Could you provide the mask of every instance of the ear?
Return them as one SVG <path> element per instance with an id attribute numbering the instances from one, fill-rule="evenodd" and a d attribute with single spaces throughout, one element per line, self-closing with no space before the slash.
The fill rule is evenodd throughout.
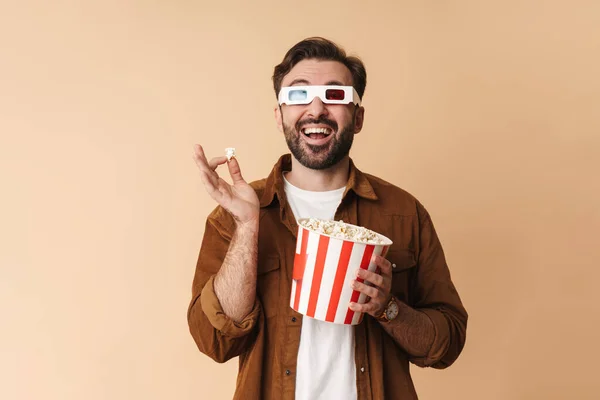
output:
<path id="1" fill-rule="evenodd" d="M 364 121 L 364 115 L 365 109 L 361 105 L 355 112 L 354 120 L 355 124 L 354 134 L 358 134 L 362 129 Z"/>
<path id="2" fill-rule="evenodd" d="M 280 106 L 278 106 L 274 108 L 274 115 L 277 126 L 279 131 L 282 132 L 283 132 L 283 126 L 281 110 Z"/>

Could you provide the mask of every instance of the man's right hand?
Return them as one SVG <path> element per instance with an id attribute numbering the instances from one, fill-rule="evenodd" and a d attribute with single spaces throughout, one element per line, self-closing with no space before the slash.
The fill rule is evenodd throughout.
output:
<path id="1" fill-rule="evenodd" d="M 259 199 L 252 187 L 243 179 L 237 159 L 234 157 L 228 163 L 226 156 L 216 157 L 208 161 L 201 146 L 197 144 L 194 147 L 194 159 L 200 171 L 202 181 L 208 193 L 214 200 L 231 214 L 239 225 L 253 224 L 258 222 L 260 207 Z M 229 171 L 233 184 L 231 185 L 221 178 L 216 171 L 217 166 L 227 163 Z"/>

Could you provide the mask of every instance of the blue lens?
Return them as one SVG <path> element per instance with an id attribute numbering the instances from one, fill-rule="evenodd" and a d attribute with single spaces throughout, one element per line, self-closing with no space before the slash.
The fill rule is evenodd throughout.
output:
<path id="1" fill-rule="evenodd" d="M 299 90 L 292 90 L 290 91 L 288 96 L 290 101 L 299 101 L 306 100 L 307 96 L 307 91 L 305 90 L 301 90 L 297 89 Z"/>

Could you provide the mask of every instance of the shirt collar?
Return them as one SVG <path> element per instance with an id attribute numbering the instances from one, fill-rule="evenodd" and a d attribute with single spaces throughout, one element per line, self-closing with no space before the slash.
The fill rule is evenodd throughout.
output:
<path id="1" fill-rule="evenodd" d="M 280 157 L 267 179 L 265 189 L 260 199 L 260 204 L 261 208 L 269 206 L 273 201 L 276 195 L 280 203 L 285 199 L 283 173 L 291 170 L 291 154 L 287 153 Z M 344 194 L 344 198 L 350 190 L 360 197 L 371 200 L 377 200 L 378 198 L 366 175 L 356 168 L 351 158 L 350 161 L 350 170 L 349 177 Z"/>

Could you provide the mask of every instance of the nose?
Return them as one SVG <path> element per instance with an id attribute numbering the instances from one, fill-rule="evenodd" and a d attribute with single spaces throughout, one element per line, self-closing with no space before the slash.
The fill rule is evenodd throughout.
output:
<path id="1" fill-rule="evenodd" d="M 328 111 L 325 105 L 319 97 L 315 97 L 312 102 L 308 105 L 307 113 L 309 117 L 316 119 L 320 118 L 319 117 L 328 115 Z"/>

